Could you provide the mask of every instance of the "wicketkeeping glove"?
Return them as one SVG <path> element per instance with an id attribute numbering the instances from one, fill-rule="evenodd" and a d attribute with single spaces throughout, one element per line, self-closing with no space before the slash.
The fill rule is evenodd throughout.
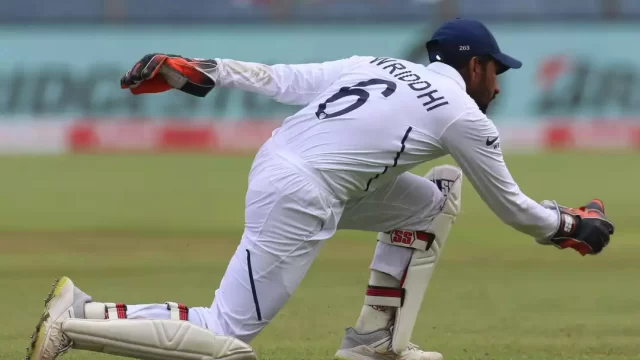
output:
<path id="1" fill-rule="evenodd" d="M 187 58 L 176 55 L 155 53 L 146 55 L 131 68 L 121 79 L 121 88 L 130 90 L 133 94 L 160 93 L 174 88 L 194 96 L 205 97 L 215 86 L 215 82 L 211 75 L 218 65 L 215 60 Z"/>
<path id="2" fill-rule="evenodd" d="M 545 241 L 538 239 L 538 242 L 545 244 L 552 244 L 560 249 L 571 248 L 579 252 L 583 256 L 588 254 L 595 255 L 601 252 L 609 243 L 610 237 L 614 232 L 614 226 L 612 222 L 605 217 L 605 213 L 604 204 L 599 199 L 595 199 L 586 205 L 579 208 L 570 208 L 561 206 L 554 202 L 545 200 L 541 205 L 558 211 L 560 218 L 560 224 L 556 233 L 549 239 Z"/>

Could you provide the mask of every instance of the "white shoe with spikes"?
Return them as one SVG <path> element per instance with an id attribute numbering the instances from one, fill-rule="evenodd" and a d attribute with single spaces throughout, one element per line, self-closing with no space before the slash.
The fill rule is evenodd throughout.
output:
<path id="1" fill-rule="evenodd" d="M 74 306 L 77 302 L 82 302 L 82 306 L 90 298 L 85 294 L 79 291 L 75 291 L 75 287 L 72 281 L 67 277 L 63 277 L 53 283 L 53 288 L 51 292 L 45 300 L 45 309 L 35 330 L 31 338 L 31 345 L 27 349 L 28 353 L 25 360 L 54 360 L 61 354 L 67 351 L 71 348 L 72 342 L 62 331 L 62 322 L 66 319 L 75 317 Z"/>
<path id="2" fill-rule="evenodd" d="M 410 344 L 406 350 L 399 354 L 394 352 L 391 345 L 391 332 L 387 329 L 383 329 L 367 334 L 359 334 L 353 328 L 348 328 L 340 348 L 334 357 L 339 360 L 444 360 L 443 355 L 437 352 L 431 352 L 420 350 L 416 345 Z"/>

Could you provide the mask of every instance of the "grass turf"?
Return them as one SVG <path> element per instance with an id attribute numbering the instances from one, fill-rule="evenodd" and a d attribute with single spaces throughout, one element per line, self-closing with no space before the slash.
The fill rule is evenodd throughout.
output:
<path id="1" fill-rule="evenodd" d="M 251 158 L 196 155 L 86 155 L 51 157 L 0 157 L 3 179 L 0 195 L 0 316 L 4 325 L 0 331 L 0 359 L 20 359 L 41 310 L 42 301 L 54 276 L 67 275 L 97 300 L 136 303 L 179 301 L 195 307 L 208 304 L 242 232 L 244 194 Z M 595 195 L 603 199 L 617 228 L 611 245 L 599 256 L 582 258 L 576 252 L 537 245 L 533 240 L 501 224 L 479 198 L 468 182 L 463 187 L 463 211 L 454 227 L 423 304 L 414 337 L 417 344 L 444 352 L 446 359 L 624 360 L 640 358 L 640 314 L 638 286 L 640 245 L 635 240 L 640 228 L 635 211 L 640 195 L 633 190 L 640 171 L 632 165 L 638 162 L 638 154 L 568 154 L 507 156 L 508 165 L 524 192 L 536 200 L 554 199 L 565 205 L 580 205 Z M 304 281 L 284 309 L 252 344 L 264 359 L 330 359 L 343 336 L 343 328 L 354 324 L 361 306 L 376 235 L 342 230 L 326 244 Z M 108 358 L 100 354 L 72 352 L 64 358 L 79 360 Z M 415 173 L 426 173 L 428 166 L 422 166 Z"/>

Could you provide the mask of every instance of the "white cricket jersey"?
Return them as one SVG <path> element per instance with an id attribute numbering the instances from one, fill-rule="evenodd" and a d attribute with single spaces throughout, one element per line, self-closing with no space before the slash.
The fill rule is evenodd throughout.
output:
<path id="1" fill-rule="evenodd" d="M 314 170 L 336 198 L 345 201 L 365 195 L 419 164 L 450 153 L 481 197 L 500 219 L 518 230 L 538 238 L 551 236 L 558 228 L 558 216 L 556 212 L 543 207 L 522 193 L 505 165 L 499 143 L 499 134 L 494 124 L 481 111 L 466 91 L 463 79 L 455 69 L 442 63 L 433 63 L 427 66 L 392 58 L 355 56 L 351 58 L 321 63 L 289 65 L 280 64 L 271 66 L 218 58 L 219 66 L 212 75 L 218 86 L 233 87 L 266 95 L 282 103 L 304 106 L 301 110 L 286 119 L 280 128 L 274 131 L 271 139 L 292 161 Z"/>

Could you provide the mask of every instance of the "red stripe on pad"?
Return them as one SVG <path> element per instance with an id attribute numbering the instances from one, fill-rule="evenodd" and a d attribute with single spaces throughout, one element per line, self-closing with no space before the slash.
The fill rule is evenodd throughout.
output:
<path id="1" fill-rule="evenodd" d="M 392 297 L 397 298 L 402 298 L 403 294 L 402 289 L 400 288 L 394 288 L 374 287 L 368 287 L 366 294 L 368 296 Z"/>
<path id="2" fill-rule="evenodd" d="M 127 313 L 126 315 L 127 308 L 125 304 L 119 303 L 120 304 L 116 304 L 117 315 L 119 319 L 126 319 L 127 317 Z"/>
<path id="3" fill-rule="evenodd" d="M 417 241 L 418 240 L 419 240 L 427 242 L 432 241 L 433 237 L 434 238 L 433 234 L 432 234 L 425 232 L 420 231 L 416 231 L 415 233 Z"/>
<path id="4" fill-rule="evenodd" d="M 179 314 L 180 321 L 181 320 L 188 321 L 188 307 L 187 307 L 183 304 L 178 304 Z"/>

